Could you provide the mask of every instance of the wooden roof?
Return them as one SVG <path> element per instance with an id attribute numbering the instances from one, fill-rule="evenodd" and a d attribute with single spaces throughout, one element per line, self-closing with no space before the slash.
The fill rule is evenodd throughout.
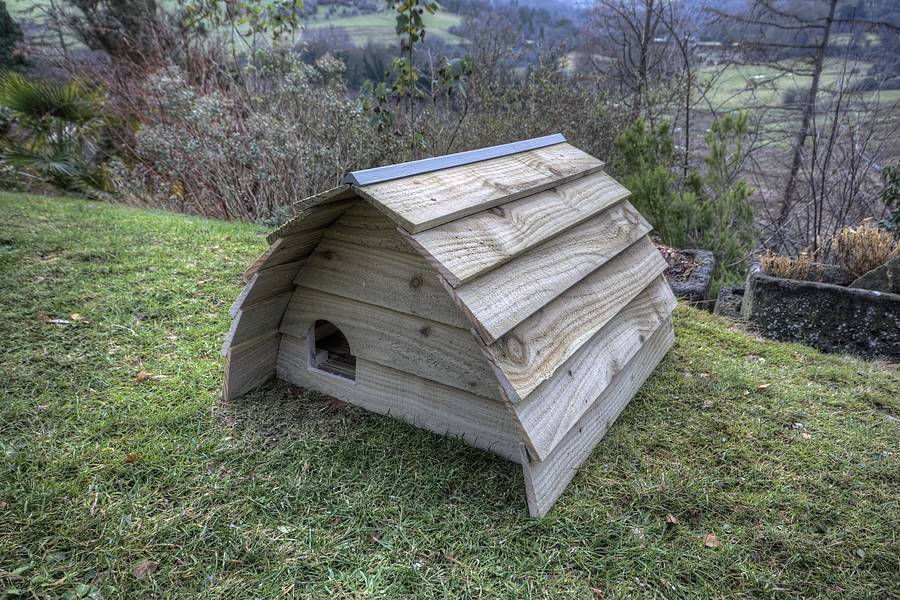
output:
<path id="1" fill-rule="evenodd" d="M 599 398 L 622 393 L 647 375 L 632 363 L 640 356 L 661 356 L 671 343 L 671 312 L 676 302 L 662 274 L 667 265 L 647 235 L 651 226 L 627 200 L 628 191 L 603 171 L 603 162 L 553 136 L 535 144 L 512 147 L 513 153 L 494 151 L 475 153 L 474 163 L 451 157 L 437 170 L 429 160 L 350 176 L 347 181 L 372 182 L 364 185 L 345 184 L 301 202 L 298 216 L 270 235 L 271 248 L 248 270 L 247 277 L 266 282 L 273 299 L 255 320 L 244 317 L 251 324 L 284 307 L 284 289 L 292 266 L 295 276 L 333 222 L 363 200 L 388 217 L 409 245 L 404 251 L 418 253 L 437 271 L 438 279 L 468 321 L 468 325 L 497 380 L 502 397 L 509 401 L 521 424 L 528 453 L 543 462 L 559 444 L 577 447 L 572 428 L 603 429 L 605 421 L 587 426 Z M 401 240 L 365 223 L 354 224 L 334 237 L 351 241 L 354 236 L 384 236 L 386 243 L 397 244 Z M 232 334 L 241 337 L 239 300 Z M 612 384 L 626 367 L 630 383 Z M 259 349 L 248 360 L 264 355 Z"/>

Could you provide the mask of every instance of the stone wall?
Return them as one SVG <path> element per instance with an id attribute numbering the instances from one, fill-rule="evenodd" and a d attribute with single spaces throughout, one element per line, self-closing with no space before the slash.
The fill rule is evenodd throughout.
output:
<path id="1" fill-rule="evenodd" d="M 749 274 L 741 310 L 742 316 L 763 335 L 780 340 L 802 342 L 828 352 L 845 352 L 869 358 L 882 358 L 894 361 L 900 360 L 900 295 L 814 282 L 785 279 L 767 276 L 756 267 Z"/>

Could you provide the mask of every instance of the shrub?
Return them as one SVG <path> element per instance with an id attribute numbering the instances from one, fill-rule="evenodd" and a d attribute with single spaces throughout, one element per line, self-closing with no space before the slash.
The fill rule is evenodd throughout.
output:
<path id="1" fill-rule="evenodd" d="M 21 29 L 14 19 L 9 15 L 5 1 L 0 0 L 0 70 L 4 70 L 17 67 L 22 63 L 21 55 L 17 52 L 17 47 L 22 41 L 23 37 Z"/>
<path id="2" fill-rule="evenodd" d="M 815 262 L 813 254 L 804 251 L 795 259 L 777 254 L 769 250 L 760 256 L 760 267 L 765 273 L 774 277 L 802 280 L 822 280 L 822 266 Z"/>
<path id="3" fill-rule="evenodd" d="M 654 127 L 639 119 L 615 139 L 616 157 L 614 168 L 632 194 L 631 201 L 647 218 L 666 244 L 682 248 L 703 248 L 713 251 L 718 263 L 713 290 L 724 282 L 738 279 L 743 276 L 747 258 L 754 242 L 753 215 L 748 201 L 751 191 L 744 181 L 738 178 L 749 118 L 743 114 L 726 115 L 712 125 L 706 139 L 708 153 L 705 159 L 705 175 L 693 171 L 683 182 L 678 182 L 672 172 L 675 156 L 671 127 L 666 121 Z"/>
<path id="4" fill-rule="evenodd" d="M 847 227 L 840 230 L 833 238 L 833 252 L 837 260 L 847 271 L 850 277 L 854 279 L 879 266 L 896 256 L 900 256 L 900 243 L 894 241 L 893 236 L 889 231 L 877 227 L 870 223 L 865 222 L 855 228 Z"/>

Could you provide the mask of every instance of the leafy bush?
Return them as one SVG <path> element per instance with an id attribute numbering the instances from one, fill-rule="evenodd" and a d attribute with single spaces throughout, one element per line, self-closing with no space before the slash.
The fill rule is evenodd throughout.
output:
<path id="1" fill-rule="evenodd" d="M 7 167 L 19 170 L 30 176 L 64 189 L 94 194 L 108 190 L 108 185 L 98 141 L 107 122 L 102 110 L 103 95 L 100 91 L 77 80 L 67 83 L 32 81 L 17 73 L 9 72 L 0 81 L 0 104 L 6 112 L 7 120 L 0 139 L 0 159 Z"/>
<path id="2" fill-rule="evenodd" d="M 856 228 L 846 227 L 839 231 L 833 238 L 833 253 L 837 260 L 847 271 L 850 277 L 854 279 L 879 266 L 896 256 L 900 256 L 900 243 L 895 242 L 891 233 L 872 224 L 864 222 Z"/>
<path id="3" fill-rule="evenodd" d="M 702 248 L 711 250 L 717 259 L 717 272 L 714 290 L 724 282 L 740 278 L 744 272 L 747 258 L 754 244 L 753 214 L 748 201 L 751 191 L 743 180 L 738 179 L 749 120 L 746 112 L 722 117 L 711 126 L 706 138 L 708 153 L 705 159 L 705 175 L 693 171 L 680 183 L 673 173 L 675 154 L 671 125 L 666 122 L 653 126 L 642 120 L 636 121 L 615 139 L 616 155 L 614 168 L 624 184 L 632 193 L 632 202 L 647 218 L 666 244 L 682 248 Z"/>

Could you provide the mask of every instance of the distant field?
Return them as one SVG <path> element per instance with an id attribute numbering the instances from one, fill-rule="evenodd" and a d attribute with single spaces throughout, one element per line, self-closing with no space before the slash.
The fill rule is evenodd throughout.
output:
<path id="1" fill-rule="evenodd" d="M 348 14 L 345 8 L 334 5 L 337 11 L 329 16 L 329 10 L 332 5 L 320 6 L 315 16 L 304 23 L 306 30 L 319 30 L 329 28 L 345 30 L 355 45 L 364 45 L 368 42 L 386 44 L 394 43 L 398 40 L 395 31 L 395 15 L 388 11 L 383 11 L 376 13 L 353 15 Z M 434 15 L 425 14 L 424 18 L 427 35 L 439 37 L 450 43 L 460 43 L 463 39 L 448 30 L 452 27 L 458 25 L 462 19 L 459 15 L 452 13 L 440 12 Z"/>
<path id="2" fill-rule="evenodd" d="M 334 5 L 335 11 L 329 15 L 330 5 L 320 5 L 315 15 L 304 19 L 303 25 L 306 30 L 320 30 L 330 28 L 345 31 L 354 45 L 363 46 L 370 42 L 378 44 L 392 44 L 397 42 L 397 36 L 395 32 L 395 17 L 391 12 L 386 10 L 375 13 L 351 15 L 347 7 Z M 439 37 L 449 43 L 462 43 L 462 38 L 449 32 L 450 28 L 461 23 L 462 17 L 457 14 L 442 11 L 435 15 L 425 14 L 426 35 Z M 48 5 L 50 0 L 7 0 L 7 7 L 14 19 L 40 19 L 40 15 L 28 12 L 32 7 Z M 164 4 L 171 0 L 162 0 Z"/>

